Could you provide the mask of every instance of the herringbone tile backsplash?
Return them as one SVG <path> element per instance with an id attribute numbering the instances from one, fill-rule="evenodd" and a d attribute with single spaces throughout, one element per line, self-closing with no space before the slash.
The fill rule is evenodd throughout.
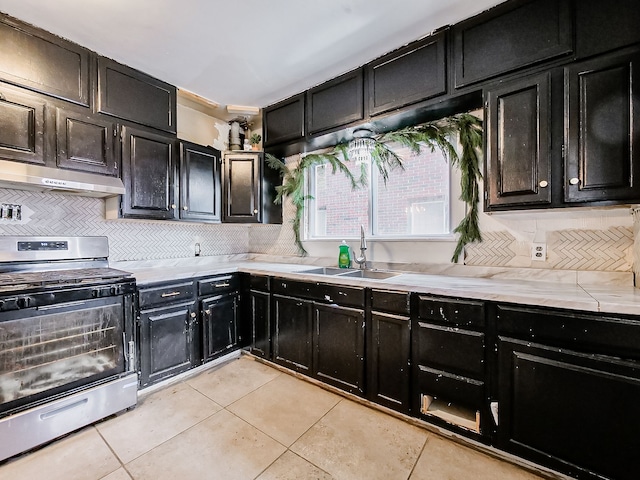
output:
<path id="1" fill-rule="evenodd" d="M 245 253 L 249 253 L 249 227 L 244 225 L 132 220 L 105 220 L 105 201 L 100 199 L 52 193 L 36 192 L 8 189 L 0 189 L 0 199 L 3 203 L 20 204 L 23 208 L 23 220 L 19 223 L 0 220 L 0 232 L 4 235 L 96 235 L 109 237 L 110 261 L 178 258 L 194 256 L 195 243 L 200 243 L 202 256 Z"/>
<path id="2" fill-rule="evenodd" d="M 283 225 L 206 224 L 182 222 L 131 220 L 105 220 L 104 200 L 87 197 L 8 189 L 0 189 L 0 202 L 22 205 L 23 219 L 19 222 L 0 220 L 0 235 L 103 235 L 109 237 L 111 261 L 177 258 L 194 256 L 195 243 L 200 243 L 202 256 L 252 253 L 286 256 L 297 254 L 290 222 L 295 212 L 289 202 L 284 203 Z M 554 229 L 546 232 L 547 258 L 544 262 L 530 262 L 530 242 L 517 238 L 519 231 L 501 230 L 483 231 L 483 243 L 468 245 L 465 255 L 465 264 L 474 266 L 529 267 L 564 270 L 632 272 L 634 236 L 632 226 L 607 226 L 601 229 L 589 228 Z"/>

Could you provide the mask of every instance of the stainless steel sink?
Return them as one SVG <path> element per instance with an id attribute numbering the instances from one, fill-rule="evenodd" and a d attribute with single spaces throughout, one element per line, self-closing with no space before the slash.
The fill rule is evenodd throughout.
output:
<path id="1" fill-rule="evenodd" d="M 371 270 L 344 269 L 333 267 L 321 267 L 312 269 L 300 271 L 297 273 L 338 276 L 355 278 L 378 279 L 384 279 L 394 277 L 401 274 L 400 273 L 394 272 Z"/>
<path id="2" fill-rule="evenodd" d="M 380 271 L 372 270 L 356 270 L 340 275 L 346 277 L 354 277 L 370 279 L 385 279 L 393 277 L 401 274 L 397 272 Z"/>
<path id="3" fill-rule="evenodd" d="M 303 270 L 296 273 L 314 274 L 321 275 L 341 275 L 347 272 L 354 271 L 352 270 L 345 269 L 334 267 L 318 267 L 320 268 L 315 268 L 307 270 Z"/>

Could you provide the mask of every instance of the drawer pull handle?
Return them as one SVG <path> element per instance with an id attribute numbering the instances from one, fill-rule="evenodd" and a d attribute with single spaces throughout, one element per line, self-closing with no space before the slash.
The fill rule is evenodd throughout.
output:
<path id="1" fill-rule="evenodd" d="M 181 292 L 177 291 L 173 291 L 175 292 L 166 293 L 162 293 L 161 297 L 162 296 L 164 298 L 169 297 L 173 297 L 181 294 Z"/>
<path id="2" fill-rule="evenodd" d="M 224 283 L 219 283 L 213 284 L 214 287 L 219 288 L 231 286 L 229 282 L 222 282 Z"/>

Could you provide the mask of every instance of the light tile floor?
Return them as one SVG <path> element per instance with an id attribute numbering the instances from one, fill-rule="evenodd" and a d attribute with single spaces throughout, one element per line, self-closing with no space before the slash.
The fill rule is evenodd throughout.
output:
<path id="1" fill-rule="evenodd" d="M 44 479 L 51 480 L 124 480 L 195 479 L 248 480 L 355 479 L 378 480 L 532 480 L 542 478 L 510 463 L 501 461 L 388 415 L 357 403 L 246 357 L 241 358 L 142 397 L 135 409 L 82 430 L 0 466 L 0 480 Z"/>

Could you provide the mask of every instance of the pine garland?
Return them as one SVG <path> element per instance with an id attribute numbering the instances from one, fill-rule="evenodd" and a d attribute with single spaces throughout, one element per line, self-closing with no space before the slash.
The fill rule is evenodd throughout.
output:
<path id="1" fill-rule="evenodd" d="M 427 146 L 432 152 L 439 149 L 450 162 L 461 171 L 461 199 L 467 204 L 467 214 L 453 232 L 460 234 L 451 262 L 457 261 L 466 244 L 482 240 L 478 224 L 479 184 L 482 178 L 479 163 L 479 153 L 482 146 L 482 122 L 476 117 L 469 114 L 458 114 L 435 122 L 431 122 L 373 136 L 374 144 L 372 155 L 372 160 L 385 184 L 391 171 L 397 168 L 403 169 L 403 160 L 386 144 L 397 143 L 409 148 L 415 155 Z M 319 154 L 310 154 L 303 157 L 292 170 L 281 160 L 270 154 L 266 153 L 266 159 L 269 166 L 279 171 L 282 177 L 282 185 L 276 187 L 277 193 L 275 203 L 281 203 L 285 197 L 289 197 L 296 210 L 292 224 L 297 248 L 302 255 L 308 254 L 301 243 L 301 227 L 306 200 L 314 198 L 304 192 L 304 171 L 316 165 L 327 164 L 331 165 L 333 174 L 340 170 L 349 180 L 353 190 L 367 184 L 367 170 L 365 164 L 361 169 L 359 179 L 355 177 L 344 162 L 349 162 L 348 151 L 348 143 L 341 143 L 328 152 Z M 457 132 L 462 146 L 462 155 L 458 156 L 456 149 L 448 139 Z"/>

